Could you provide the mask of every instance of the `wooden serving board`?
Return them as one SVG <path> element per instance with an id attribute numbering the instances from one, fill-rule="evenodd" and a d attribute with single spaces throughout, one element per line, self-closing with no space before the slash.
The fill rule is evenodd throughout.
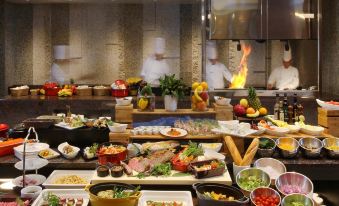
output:
<path id="1" fill-rule="evenodd" d="M 110 176 L 104 177 L 98 177 L 96 172 L 93 176 L 91 183 L 94 184 L 108 182 L 117 182 L 129 184 L 146 185 L 155 185 L 153 184 L 162 185 L 191 185 L 198 182 L 201 183 L 217 183 L 229 185 L 232 185 L 232 180 L 228 171 L 227 169 L 224 174 L 221 176 L 207 178 L 201 179 L 196 179 L 193 175 L 187 176 L 174 177 L 172 176 L 167 177 L 159 176 L 160 177 L 151 176 L 140 179 L 137 177 L 130 176 L 132 177 L 130 177 L 125 174 L 121 177 L 115 178 L 109 175 Z M 172 174 L 176 173 L 176 171 L 172 171 Z"/>
<path id="2" fill-rule="evenodd" d="M 187 135 L 183 137 L 168 137 L 158 134 L 160 135 L 132 135 L 131 134 L 130 139 L 161 139 L 168 140 L 175 139 L 179 140 L 184 139 L 219 139 L 223 136 L 218 134 L 202 135 Z"/>
<path id="3" fill-rule="evenodd" d="M 292 137 L 297 139 L 305 137 L 309 137 L 322 138 L 333 137 L 332 135 L 325 133 L 324 133 L 321 135 L 316 136 L 312 135 L 310 135 L 302 133 L 294 133 L 290 134 L 287 134 L 282 137 Z M 278 136 L 270 135 L 269 135 L 265 133 L 264 134 L 258 135 L 251 135 L 247 137 L 250 138 L 265 137 L 274 138 L 279 138 Z"/>

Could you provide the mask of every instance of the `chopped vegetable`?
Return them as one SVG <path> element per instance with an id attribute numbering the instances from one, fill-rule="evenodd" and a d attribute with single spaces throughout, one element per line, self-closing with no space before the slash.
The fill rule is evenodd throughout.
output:
<path id="1" fill-rule="evenodd" d="M 149 200 L 147 201 L 146 202 L 146 206 L 183 206 L 183 203 L 178 201 L 153 201 Z"/>
<path id="2" fill-rule="evenodd" d="M 262 179 L 255 176 L 247 176 L 249 177 L 244 177 L 239 179 L 239 186 L 244 189 L 250 191 L 251 191 L 259 187 L 266 186 L 266 184 Z"/>
<path id="3" fill-rule="evenodd" d="M 204 154 L 204 152 L 201 146 L 198 146 L 198 144 L 194 142 L 191 142 L 190 140 L 188 148 L 185 149 L 180 156 L 184 158 L 187 157 L 192 156 L 196 157 Z M 181 157 L 180 159 L 182 159 Z"/>
<path id="4" fill-rule="evenodd" d="M 236 199 L 232 196 L 228 196 L 224 194 L 220 193 L 217 193 L 213 191 L 211 192 L 204 192 L 204 196 L 208 199 L 218 200 L 223 201 L 233 201 Z"/>
<path id="5" fill-rule="evenodd" d="M 259 148 L 262 149 L 272 149 L 274 147 L 274 143 L 268 139 L 262 138 L 260 138 L 259 144 Z"/>
<path id="6" fill-rule="evenodd" d="M 301 202 L 295 202 L 295 201 L 291 203 L 290 206 L 304 206 L 306 205 Z"/>

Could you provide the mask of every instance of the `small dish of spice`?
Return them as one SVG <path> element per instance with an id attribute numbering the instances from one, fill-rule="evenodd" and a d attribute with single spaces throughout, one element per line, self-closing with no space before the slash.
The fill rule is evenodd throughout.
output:
<path id="1" fill-rule="evenodd" d="M 108 167 L 104 165 L 101 165 L 97 167 L 97 175 L 100 177 L 105 177 L 109 175 L 109 169 Z"/>
<path id="2" fill-rule="evenodd" d="M 114 177 L 121 177 L 123 174 L 123 167 L 120 165 L 114 165 L 113 167 L 112 165 L 111 172 L 111 176 Z"/>

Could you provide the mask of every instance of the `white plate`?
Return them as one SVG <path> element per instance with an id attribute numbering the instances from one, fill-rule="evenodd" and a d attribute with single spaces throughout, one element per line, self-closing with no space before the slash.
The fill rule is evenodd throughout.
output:
<path id="1" fill-rule="evenodd" d="M 37 157 L 33 157 L 31 158 L 26 158 L 25 166 L 25 170 L 29 170 L 27 171 L 33 170 L 37 170 L 45 166 L 49 163 L 49 161 L 45 159 Z M 23 170 L 23 161 L 18 161 L 14 166 L 15 168 L 19 170 Z"/>
<path id="2" fill-rule="evenodd" d="M 193 206 L 193 204 L 191 192 L 187 191 L 152 191 L 142 190 L 141 192 L 141 196 L 138 202 L 138 206 L 147 206 L 146 202 L 150 200 L 155 201 L 167 202 L 170 201 L 182 202 L 183 204 L 183 206 Z"/>
<path id="3" fill-rule="evenodd" d="M 61 143 L 58 147 L 58 150 L 64 157 L 68 159 L 72 159 L 76 157 L 78 154 L 80 150 L 80 148 L 70 145 L 66 142 L 63 142 L 65 143 Z M 70 154 L 67 154 L 63 152 L 63 148 L 68 145 L 71 146 L 73 148 L 74 152 Z"/>
<path id="4" fill-rule="evenodd" d="M 298 133 L 300 130 L 300 126 L 294 125 L 288 125 L 287 128 L 289 129 L 289 133 Z"/>
<path id="5" fill-rule="evenodd" d="M 177 128 L 167 128 L 160 130 L 160 133 L 165 136 L 170 137 L 183 137 L 187 135 L 187 131 L 183 129 Z M 167 134 L 171 129 L 174 129 L 180 132 L 180 135 L 176 136 L 174 136 Z"/>
<path id="6" fill-rule="evenodd" d="M 265 133 L 270 134 L 268 135 L 279 136 L 285 136 L 289 131 L 289 129 L 287 128 L 272 126 L 270 127 L 274 129 L 275 130 L 266 129 Z"/>
<path id="7" fill-rule="evenodd" d="M 29 175 L 25 175 L 26 183 L 29 182 L 30 182 L 32 183 L 27 184 L 26 186 L 40 185 L 44 183 L 46 181 L 46 177 L 42 175 L 36 174 L 27 174 Z M 12 182 L 15 186 L 20 187 L 22 187 L 22 181 L 23 177 L 22 176 L 18 176 L 20 177 L 15 178 Z M 36 182 L 32 182 L 30 181 L 34 181 Z"/>
<path id="8" fill-rule="evenodd" d="M 95 172 L 94 170 L 54 170 L 51 174 L 47 179 L 43 185 L 45 188 L 50 189 L 59 189 L 63 188 L 72 189 L 79 189 L 83 188 L 88 184 L 90 184 L 91 180 L 92 177 Z M 54 184 L 55 181 L 59 178 L 68 175 L 76 175 L 86 180 L 87 182 L 87 184 Z"/>
<path id="9" fill-rule="evenodd" d="M 319 105 L 324 108 L 328 110 L 339 110 L 339 105 L 335 105 L 329 104 L 321 100 L 317 99 L 316 100 L 318 104 Z"/>
<path id="10" fill-rule="evenodd" d="M 55 126 L 69 130 L 72 130 L 80 128 L 85 127 L 85 125 L 77 127 L 72 127 L 68 124 L 64 122 L 59 122 L 61 123 L 55 124 Z"/>
<path id="11" fill-rule="evenodd" d="M 255 134 L 254 132 L 254 135 L 263 135 L 261 134 L 265 133 L 266 129 L 264 127 L 258 126 L 258 131 L 257 129 Z"/>
<path id="12" fill-rule="evenodd" d="M 85 190 L 79 189 L 44 189 L 33 203 L 32 206 L 41 206 L 43 202 L 43 196 L 50 192 L 54 194 L 59 197 L 70 198 L 75 198 L 73 199 L 79 198 L 83 198 L 83 202 L 82 206 L 87 206 L 89 203 L 89 195 Z"/>
<path id="13" fill-rule="evenodd" d="M 50 159 L 55 158 L 60 156 L 60 153 L 57 152 L 52 149 L 48 148 L 50 149 L 45 149 L 49 151 L 51 155 L 49 156 L 44 157 L 39 155 L 40 157 L 46 159 Z"/>
<path id="14" fill-rule="evenodd" d="M 211 130 L 213 132 L 217 134 L 221 134 L 228 135 L 236 137 L 239 137 L 243 138 L 248 136 L 251 135 L 255 134 L 258 131 L 256 130 L 250 129 L 243 133 L 242 134 L 234 133 L 233 132 L 218 128 L 215 128 Z"/>
<path id="15" fill-rule="evenodd" d="M 317 136 L 318 135 L 322 135 L 324 130 L 324 128 L 319 126 L 312 126 L 313 129 L 309 129 L 307 128 L 301 127 L 300 131 L 305 134 Z"/>
<path id="16" fill-rule="evenodd" d="M 38 152 L 42 150 L 50 148 L 49 147 L 49 145 L 45 143 L 27 143 L 26 146 L 26 152 L 29 153 Z M 23 144 L 21 145 L 20 145 L 14 148 L 17 151 L 23 153 L 24 148 Z"/>

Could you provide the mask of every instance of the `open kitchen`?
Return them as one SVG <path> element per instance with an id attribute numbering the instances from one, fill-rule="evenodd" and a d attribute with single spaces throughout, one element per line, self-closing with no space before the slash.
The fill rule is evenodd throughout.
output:
<path id="1" fill-rule="evenodd" d="M 128 206 L 198 206 L 222 205 L 261 206 L 339 206 L 339 71 L 338 18 L 339 2 L 331 0 L 0 0 L 0 205 L 56 206 L 60 205 L 93 206 L 109 205 Z"/>

